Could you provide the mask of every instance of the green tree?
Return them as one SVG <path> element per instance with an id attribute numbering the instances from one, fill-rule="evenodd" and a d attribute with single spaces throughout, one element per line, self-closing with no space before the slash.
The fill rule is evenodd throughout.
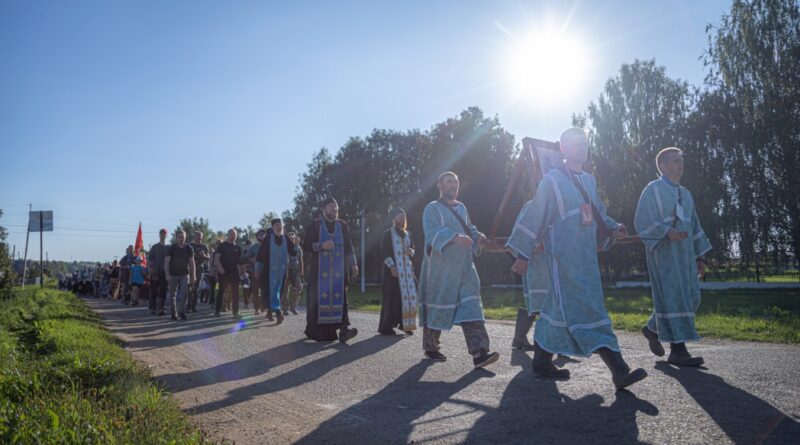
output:
<path id="1" fill-rule="evenodd" d="M 193 234 L 198 231 L 204 234 L 203 242 L 208 245 L 212 244 L 214 240 L 218 239 L 217 235 L 210 227 L 208 218 L 196 217 L 192 218 L 185 218 L 181 219 L 176 228 L 175 231 L 182 229 L 186 232 L 187 238 L 187 242 L 191 242 Z M 174 231 L 171 237 L 171 242 L 175 241 Z"/>
<path id="2" fill-rule="evenodd" d="M 724 168 L 731 191 L 731 204 L 726 216 L 735 222 L 738 233 L 735 239 L 739 255 L 746 261 L 758 263 L 765 255 L 780 255 L 788 249 L 797 260 L 800 253 L 800 176 L 797 168 L 800 163 L 800 128 L 797 124 L 800 113 L 800 8 L 795 0 L 736 0 L 717 26 L 707 26 L 709 46 L 704 58 L 708 71 L 706 82 L 711 99 L 708 105 L 719 111 L 720 118 L 713 126 L 712 143 L 726 146 L 727 152 Z"/>

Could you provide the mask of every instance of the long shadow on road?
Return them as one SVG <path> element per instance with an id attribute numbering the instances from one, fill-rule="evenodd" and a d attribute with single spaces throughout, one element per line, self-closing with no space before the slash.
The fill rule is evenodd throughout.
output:
<path id="1" fill-rule="evenodd" d="M 461 391 L 479 380 L 492 374 L 485 370 L 475 370 L 465 375 L 455 382 L 424 382 L 420 380 L 433 362 L 424 361 L 414 366 L 378 393 L 350 407 L 322 424 L 315 430 L 300 440 L 299 444 L 407 443 L 413 440 L 424 442 L 461 440 L 456 436 L 466 433 L 465 443 L 584 443 L 587 437 L 597 438 L 601 430 L 606 444 L 639 443 L 636 416 L 640 411 L 652 416 L 659 414 L 656 407 L 626 391 L 618 392 L 615 401 L 608 407 L 602 406 L 603 398 L 595 394 L 574 400 L 560 393 L 554 381 L 535 378 L 529 368 L 530 359 L 523 351 L 513 351 L 511 364 L 522 368 L 506 388 L 498 407 L 454 397 Z M 421 419 L 444 403 L 459 405 L 467 410 L 446 416 L 449 420 L 438 429 L 435 424 L 444 418 L 429 420 Z M 474 416 L 476 410 L 483 415 L 469 428 L 469 418 L 453 422 L 451 418 L 461 416 Z M 421 437 L 411 437 L 415 428 L 425 427 Z M 463 429 L 452 430 L 453 423 L 465 425 Z M 491 400 L 496 396 L 492 393 L 486 396 Z"/>
<path id="2" fill-rule="evenodd" d="M 297 387 L 306 383 L 318 380 L 337 368 L 351 364 L 355 361 L 371 355 L 400 341 L 401 337 L 389 337 L 377 335 L 351 345 L 336 344 L 329 347 L 337 351 L 270 379 L 256 384 L 238 388 L 230 391 L 224 399 L 204 404 L 187 410 L 192 415 L 217 411 L 246 401 L 259 396 Z M 303 351 L 299 354 L 307 355 L 319 352 L 322 348 L 321 343 L 301 341 L 277 348 L 279 353 L 286 351 Z M 264 373 L 268 368 L 261 364 L 255 356 L 263 354 L 265 359 L 268 353 L 260 353 L 243 360 L 249 360 L 251 365 L 256 361 L 256 370 L 247 372 Z M 288 359 L 276 357 L 278 364 Z M 233 367 L 225 369 L 229 370 L 236 367 L 235 361 Z"/>
<path id="3" fill-rule="evenodd" d="M 800 443 L 800 424 L 762 399 L 730 384 L 720 377 L 696 368 L 676 368 L 662 361 L 657 363 L 655 368 L 667 375 L 676 379 L 719 426 L 735 444 L 781 444 Z"/>
<path id="4" fill-rule="evenodd" d="M 486 406 L 477 403 L 453 399 L 454 395 L 481 379 L 494 376 L 491 372 L 481 369 L 469 372 L 455 382 L 425 382 L 421 380 L 428 368 L 433 365 L 433 361 L 423 360 L 409 369 L 399 377 L 376 394 L 346 409 L 324 423 L 296 443 L 310 445 L 314 444 L 407 443 L 415 426 L 429 422 L 417 420 L 446 402 L 464 406 L 468 412 L 450 414 L 449 418 L 468 415 L 472 412 L 486 410 Z M 446 439 L 450 436 L 464 432 L 463 430 L 442 429 L 436 436 L 427 440 Z"/>
<path id="5" fill-rule="evenodd" d="M 639 411 L 655 417 L 659 412 L 655 406 L 638 398 L 630 391 L 618 391 L 610 406 L 603 406 L 604 398 L 597 394 L 590 394 L 574 400 L 559 391 L 555 381 L 535 377 L 530 369 L 530 357 L 522 351 L 514 350 L 511 364 L 521 368 L 505 389 L 498 407 L 488 410 L 471 429 L 466 443 L 518 443 L 522 440 L 531 443 L 581 443 L 592 437 L 591 443 L 624 444 L 640 444 L 636 415 Z"/>
<path id="6" fill-rule="evenodd" d="M 159 381 L 165 384 L 171 392 L 178 392 L 186 390 L 219 383 L 244 379 L 257 376 L 266 373 L 272 368 L 287 364 L 293 361 L 319 352 L 320 348 L 318 344 L 311 343 L 304 340 L 299 340 L 292 343 L 282 345 L 256 353 L 244 358 L 225 363 L 206 369 L 183 373 L 166 374 L 158 377 Z"/>

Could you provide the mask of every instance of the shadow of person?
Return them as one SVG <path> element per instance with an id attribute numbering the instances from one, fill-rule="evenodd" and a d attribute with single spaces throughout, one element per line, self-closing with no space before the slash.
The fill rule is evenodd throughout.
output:
<path id="1" fill-rule="evenodd" d="M 400 337 L 386 337 L 377 335 L 350 345 L 335 344 L 328 347 L 338 351 L 325 356 L 262 382 L 238 388 L 228 392 L 227 397 L 221 400 L 208 403 L 186 410 L 192 414 L 206 413 L 226 408 L 259 396 L 276 392 L 305 384 L 319 379 L 339 367 L 350 364 L 355 361 L 389 347 L 400 341 Z M 263 374 L 268 369 L 264 364 L 256 362 L 261 359 L 252 357 L 245 359 L 246 363 L 236 363 L 223 369 L 228 371 L 249 365 L 256 366 L 253 370 L 238 371 L 253 375 Z M 303 339 L 290 344 L 295 345 L 306 355 L 323 350 L 317 342 L 308 342 Z M 262 354 L 266 357 L 270 355 L 278 356 L 280 354 Z M 235 377 L 227 380 L 236 380 Z"/>
<path id="2" fill-rule="evenodd" d="M 280 366 L 321 351 L 318 346 L 301 340 L 265 350 L 240 359 L 224 363 L 210 368 L 181 373 L 166 374 L 158 377 L 158 381 L 164 385 L 172 392 L 178 392 L 209 385 L 225 382 L 245 379 L 266 373 L 272 368 Z"/>
<path id="3" fill-rule="evenodd" d="M 349 407 L 321 424 L 313 431 L 295 443 L 310 445 L 321 443 L 340 444 L 408 443 L 412 432 L 415 426 L 436 421 L 416 421 L 446 402 L 463 405 L 474 411 L 487 409 L 483 405 L 453 399 L 454 395 L 481 379 L 494 376 L 493 372 L 483 369 L 476 369 L 464 375 L 454 382 L 426 382 L 420 381 L 425 373 L 435 362 L 426 359 L 414 365 L 385 387 L 370 397 Z M 445 439 L 450 436 L 464 431 L 447 429 L 439 435 L 429 440 Z M 451 413 L 447 418 L 459 417 L 470 413 Z"/>
<path id="4" fill-rule="evenodd" d="M 512 379 L 506 387 L 497 407 L 489 409 L 471 428 L 465 443 L 494 443 L 585 443 L 589 437 L 592 444 L 629 444 L 640 443 L 636 416 L 639 411 L 652 416 L 658 415 L 658 408 L 626 391 L 617 391 L 615 401 L 609 406 L 603 406 L 604 398 L 597 394 L 590 394 L 578 399 L 573 399 L 559 391 L 555 381 L 537 377 L 531 372 L 529 355 L 521 352 L 512 354 L 512 365 L 519 363 L 522 369 Z"/>
<path id="5" fill-rule="evenodd" d="M 695 368 L 679 368 L 671 366 L 667 362 L 661 361 L 654 365 L 656 369 L 677 380 L 735 444 L 779 444 L 800 442 L 800 424 L 767 402 L 756 396 L 729 384 L 722 378 Z"/>

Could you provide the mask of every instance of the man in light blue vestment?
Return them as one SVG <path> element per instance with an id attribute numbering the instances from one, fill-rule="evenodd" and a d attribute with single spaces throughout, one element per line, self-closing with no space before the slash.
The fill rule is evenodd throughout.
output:
<path id="1" fill-rule="evenodd" d="M 557 353 L 573 356 L 587 356 L 597 352 L 611 371 L 613 384 L 618 388 L 626 387 L 646 377 L 644 369 L 631 370 L 622 357 L 608 314 L 604 306 L 597 251 L 610 248 L 615 238 L 626 233 L 625 227 L 606 215 L 605 207 L 598 197 L 594 177 L 582 171 L 582 164 L 587 160 L 588 144 L 584 131 L 580 129 L 570 129 L 561 134 L 560 147 L 565 156 L 565 164 L 548 172 L 540 183 L 534 199 L 526 205 L 518 218 L 507 245 L 517 259 L 512 267 L 514 273 L 525 275 L 533 264 L 529 263 L 540 243 L 544 244 L 543 261 L 535 266 L 545 267 L 550 278 L 548 293 L 544 294 L 539 320 L 535 325 L 533 370 L 536 375 L 559 379 L 569 378 L 569 370 L 556 368 L 552 361 L 553 354 Z"/>
<path id="2" fill-rule="evenodd" d="M 480 293 L 480 281 L 473 260 L 473 254 L 477 255 L 486 238 L 470 221 L 466 207 L 456 200 L 459 188 L 458 178 L 454 172 L 443 172 L 436 183 L 440 193 L 440 200 L 429 203 L 423 211 L 423 225 L 425 241 L 425 252 L 423 260 L 419 287 L 420 323 L 423 327 L 423 348 L 427 358 L 438 361 L 447 360 L 439 350 L 441 330 L 450 330 L 453 325 L 460 325 L 464 334 L 468 351 L 473 358 L 473 364 L 477 369 L 498 361 L 499 353 L 490 351 L 490 342 L 484 323 L 484 316 Z"/>
<path id="3" fill-rule="evenodd" d="M 711 245 L 700 224 L 692 194 L 679 183 L 684 170 L 683 151 L 671 146 L 660 151 L 656 158 L 657 167 L 661 175 L 660 179 L 650 182 L 642 192 L 635 214 L 635 228 L 644 243 L 654 305 L 654 310 L 647 324 L 642 330 L 649 343 L 651 351 L 658 356 L 663 356 L 665 352 L 661 342 L 669 342 L 671 347 L 668 362 L 679 366 L 701 366 L 704 362 L 703 357 L 692 357 L 686 349 L 685 342 L 700 340 L 695 325 L 695 315 L 700 303 L 700 293 L 698 275 L 704 274 L 705 262 L 702 256 L 711 249 Z"/>

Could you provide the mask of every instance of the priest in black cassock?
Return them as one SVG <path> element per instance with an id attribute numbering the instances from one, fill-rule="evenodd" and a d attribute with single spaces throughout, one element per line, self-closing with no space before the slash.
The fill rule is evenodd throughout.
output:
<path id="1" fill-rule="evenodd" d="M 417 282 L 412 263 L 415 246 L 410 232 L 406 230 L 407 220 L 405 212 L 402 208 L 397 207 L 391 210 L 392 226 L 384 232 L 382 240 L 382 256 L 383 260 L 382 277 L 382 285 L 383 295 L 378 332 L 384 335 L 395 335 L 394 328 L 398 328 L 411 336 L 416 328 L 417 306 Z"/>
<path id="2" fill-rule="evenodd" d="M 338 204 L 334 198 L 328 198 L 321 203 L 322 215 L 307 226 L 302 245 L 310 265 L 307 290 L 307 324 L 305 332 L 308 338 L 320 341 L 333 341 L 337 339 L 344 343 L 356 336 L 358 332 L 356 328 L 349 328 L 347 301 L 347 290 L 350 280 L 355 280 L 358 274 L 358 268 L 348 226 L 346 222 L 338 218 Z"/>

